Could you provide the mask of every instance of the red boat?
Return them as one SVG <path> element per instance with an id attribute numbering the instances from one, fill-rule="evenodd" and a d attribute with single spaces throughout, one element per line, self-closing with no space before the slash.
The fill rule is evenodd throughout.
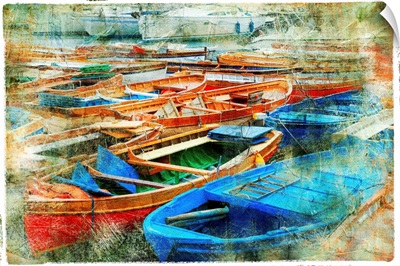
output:
<path id="1" fill-rule="evenodd" d="M 207 136 L 208 132 L 216 127 L 215 125 L 134 146 L 128 152 L 128 159 L 124 161 L 105 149 L 99 149 L 97 158 L 66 168 L 40 179 L 31 179 L 28 183 L 28 187 L 25 199 L 26 207 L 24 217 L 25 230 L 29 245 L 35 254 L 73 244 L 80 241 L 84 241 L 96 234 L 105 234 L 111 230 L 133 230 L 153 210 L 180 194 L 194 187 L 200 187 L 207 183 L 224 176 L 233 174 L 253 168 L 267 160 L 276 152 L 282 136 L 281 132 L 262 127 L 261 141 L 256 144 L 246 143 L 242 140 L 238 142 L 233 142 L 213 139 Z M 112 190 L 107 187 L 107 191 L 99 187 L 90 190 L 70 184 L 74 179 L 75 172 L 88 175 L 92 180 L 96 179 L 116 185 L 116 181 L 135 186 L 135 191 L 130 190 L 126 193 L 113 194 L 115 190 L 121 192 L 125 187 Z M 188 155 L 192 162 L 183 164 L 173 160 L 172 154 L 178 154 L 178 158 L 183 157 L 182 153 Z M 239 132 L 246 131 L 241 126 Z M 216 167 L 209 168 L 216 163 Z M 72 175 L 72 179 L 65 178 Z M 134 176 L 138 171 L 140 175 Z"/>
<path id="2" fill-rule="evenodd" d="M 333 78 L 323 78 L 314 77 L 310 78 L 292 78 L 292 86 L 293 90 L 287 103 L 291 104 L 299 102 L 306 98 L 316 98 L 330 95 L 349 91 L 354 90 L 358 90 L 362 89 L 363 85 L 362 79 Z"/>

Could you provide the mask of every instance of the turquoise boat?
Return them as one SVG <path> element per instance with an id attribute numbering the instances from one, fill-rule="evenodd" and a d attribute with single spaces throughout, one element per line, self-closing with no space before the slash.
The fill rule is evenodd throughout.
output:
<path id="1" fill-rule="evenodd" d="M 304 242 L 318 244 L 321 239 L 325 239 L 340 226 L 348 216 L 362 210 L 368 200 L 385 191 L 386 179 L 389 173 L 388 162 L 393 161 L 393 154 L 384 149 L 380 142 L 366 140 L 357 142 L 354 146 L 335 146 L 329 150 L 277 162 L 239 174 L 225 177 L 208 184 L 201 188 L 193 189 L 177 197 L 172 201 L 152 212 L 145 220 L 143 226 L 145 236 L 160 261 L 227 261 L 250 257 L 256 260 L 264 260 L 268 255 L 301 246 Z"/>

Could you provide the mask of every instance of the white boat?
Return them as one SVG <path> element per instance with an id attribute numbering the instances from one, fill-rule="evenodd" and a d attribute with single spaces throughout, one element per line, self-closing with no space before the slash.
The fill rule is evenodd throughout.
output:
<path id="1" fill-rule="evenodd" d="M 83 13 L 80 18 L 84 28 L 89 35 L 100 37 L 114 36 L 135 37 L 139 37 L 140 35 L 138 24 L 139 16 L 147 14 L 156 14 L 160 11 L 144 11 L 140 5 L 115 5 L 111 6 L 105 5 L 97 6 Z"/>
<path id="2" fill-rule="evenodd" d="M 138 21 L 139 14 L 134 12 L 130 12 L 126 10 L 122 13 L 115 5 L 114 7 L 108 6 L 100 6 L 81 15 L 81 20 L 84 27 L 87 33 L 92 36 L 111 36 L 115 35 L 134 36 L 139 36 Z"/>
<path id="3" fill-rule="evenodd" d="M 193 7 L 185 7 L 167 12 L 156 16 L 148 15 L 141 16 L 139 20 L 139 29 L 143 40 L 183 39 L 196 39 L 208 37 L 217 37 L 243 35 L 250 34 L 259 27 L 274 20 L 272 17 L 262 16 L 256 13 L 249 13 L 236 6 L 218 5 L 201 5 Z"/>

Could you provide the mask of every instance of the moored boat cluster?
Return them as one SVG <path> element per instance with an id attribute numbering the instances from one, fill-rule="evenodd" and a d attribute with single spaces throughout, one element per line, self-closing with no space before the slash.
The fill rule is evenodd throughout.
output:
<path id="1" fill-rule="evenodd" d="M 8 41 L 6 45 L 6 136 L 7 152 L 6 165 L 8 175 L 25 177 L 26 181 L 23 221 L 26 238 L 32 254 L 36 255 L 91 239 L 95 233 L 111 227 L 124 233 L 142 227 L 145 237 L 159 261 L 232 261 L 250 257 L 257 261 L 278 259 L 271 255 L 306 241 L 317 242 L 327 238 L 352 216 L 363 216 L 368 206 L 391 200 L 393 167 L 393 105 L 370 87 L 371 75 L 377 78 L 376 45 L 364 46 L 358 50 L 336 40 L 319 41 L 272 41 L 271 49 L 254 51 L 222 50 L 211 47 L 158 50 L 140 44 L 128 42 L 57 48 Z M 149 26 L 183 16 L 176 10 L 170 13 L 160 13 L 158 21 L 152 22 L 157 16 L 138 16 L 142 35 L 157 39 L 160 32 Z M 262 23 L 235 9 L 236 33 L 244 23 Z M 91 31 L 108 35 L 109 28 L 96 28 L 94 18 L 85 17 L 92 23 Z M 175 31 L 173 38 L 188 37 L 185 26 Z M 224 10 L 221 25 L 229 20 L 234 11 Z M 110 16 L 98 17 L 115 24 Z M 13 76 L 14 71 L 21 71 L 22 76 Z M 223 32 L 215 35 L 228 35 L 232 32 Z"/>

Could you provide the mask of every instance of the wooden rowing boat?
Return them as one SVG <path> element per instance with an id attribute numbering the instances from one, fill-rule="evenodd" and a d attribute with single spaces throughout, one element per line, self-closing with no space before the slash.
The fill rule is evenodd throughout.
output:
<path id="1" fill-rule="evenodd" d="M 155 50 L 149 49 L 144 49 L 141 47 L 133 46 L 131 51 L 126 55 L 129 57 L 144 59 L 151 59 L 149 58 L 160 60 L 166 59 L 169 60 L 188 60 L 192 61 L 205 60 L 208 58 L 210 51 L 207 50 L 207 47 L 204 47 L 204 49 L 182 50 L 167 49 L 163 52 Z"/>
<path id="2" fill-rule="evenodd" d="M 245 260 L 263 261 L 288 259 L 288 254 L 302 250 L 307 247 L 320 245 L 335 230 L 344 231 L 340 226 L 349 215 L 364 211 L 370 207 L 372 202 L 378 202 L 390 191 L 385 185 L 388 180 L 389 171 L 386 167 L 386 161 L 391 155 L 383 152 L 379 144 L 360 143 L 356 146 L 342 147 L 277 162 L 238 174 L 225 177 L 210 183 L 201 188 L 195 188 L 176 197 L 147 216 L 143 224 L 145 236 L 160 261 L 190 262 L 199 261 L 230 261 Z"/>
<path id="3" fill-rule="evenodd" d="M 244 67 L 244 66 L 256 69 L 259 68 L 273 69 L 277 69 L 288 68 L 293 67 L 296 61 L 288 58 L 279 58 L 269 57 L 259 53 L 251 52 L 243 52 L 239 53 L 238 52 L 234 53 L 228 53 L 220 55 L 217 58 L 219 64 L 223 65 Z"/>
<path id="4" fill-rule="evenodd" d="M 218 63 L 221 65 L 248 67 L 255 69 L 282 69 L 294 67 L 301 69 L 303 73 L 326 73 L 349 72 L 365 71 L 367 68 L 366 63 L 366 59 L 358 54 L 348 54 L 344 55 L 339 53 L 335 54 L 330 54 L 312 53 L 306 52 L 298 54 L 294 54 L 291 52 L 281 52 L 277 51 L 276 53 L 229 53 L 218 56 Z"/>
<path id="5" fill-rule="evenodd" d="M 142 82 L 137 82 L 129 84 L 117 84 L 114 86 L 109 86 L 102 88 L 97 86 L 93 88 L 78 88 L 77 90 L 60 92 L 52 90 L 48 90 L 38 93 L 39 104 L 43 106 L 55 106 L 68 108 L 93 106 L 110 104 L 122 102 L 128 100 L 139 100 L 170 96 L 176 94 L 181 94 L 189 92 L 198 92 L 204 89 L 206 85 L 206 79 L 204 75 L 199 74 L 197 75 L 192 75 L 178 76 Z"/>
<path id="6" fill-rule="evenodd" d="M 84 55 L 75 55 L 66 51 L 59 51 L 55 49 L 51 48 L 45 48 L 41 51 L 36 50 L 32 47 L 26 46 L 28 47 L 11 48 L 7 48 L 7 62 L 12 63 L 27 63 L 43 61 L 52 61 L 63 62 L 67 61 L 82 62 L 86 61 L 87 57 Z M 12 47 L 11 43 L 8 47 Z"/>
<path id="7" fill-rule="evenodd" d="M 148 80 L 156 78 L 162 78 L 166 76 L 166 62 L 162 61 L 149 60 L 145 61 L 132 60 L 132 57 L 119 57 L 113 56 L 109 58 L 103 56 L 93 57 L 80 53 L 76 54 L 72 49 L 60 49 L 49 47 L 42 47 L 38 48 L 34 46 L 24 45 L 18 48 L 14 48 L 10 43 L 7 53 L 7 63 L 11 66 L 18 64 L 27 66 L 40 68 L 45 67 L 55 67 L 66 72 L 79 71 L 82 73 L 74 77 L 76 79 L 101 78 L 108 78 L 114 75 L 123 74 L 123 83 L 129 83 Z M 105 72 L 106 66 L 110 68 Z M 86 69 L 91 70 L 89 73 Z"/>
<path id="8" fill-rule="evenodd" d="M 282 65 L 289 67 L 294 67 L 301 68 L 303 73 L 336 73 L 359 72 L 366 72 L 368 61 L 365 55 L 358 53 L 347 53 L 318 51 L 297 50 L 280 50 L 246 53 L 238 53 L 222 55 L 219 61 L 226 62 L 223 64 L 242 65 L 252 65 L 260 67 L 268 67 L 269 65 L 279 68 L 279 62 L 283 62 Z M 278 61 L 278 65 L 274 63 Z M 227 58 L 224 60 L 223 56 Z"/>
<path id="9" fill-rule="evenodd" d="M 35 101 L 37 100 L 38 96 L 41 92 L 50 91 L 54 94 L 64 94 L 79 91 L 105 89 L 113 86 L 122 85 L 123 77 L 122 75 L 117 75 L 110 78 L 95 77 L 82 78 L 76 79 L 76 77 L 80 76 L 80 72 L 73 74 L 67 74 L 49 78 L 45 78 L 19 84 L 8 88 L 7 97 L 6 99 L 8 104 L 13 105 L 22 105 L 23 103 Z"/>
<path id="10" fill-rule="evenodd" d="M 119 158 L 103 148 L 99 148 L 97 158 L 57 172 L 29 182 L 25 201 L 26 205 L 24 217 L 25 229 L 29 245 L 34 253 L 55 249 L 87 239 L 91 234 L 110 227 L 125 230 L 134 229 L 137 223 L 141 223 L 149 213 L 174 197 L 194 187 L 200 187 L 209 182 L 228 174 L 234 174 L 255 167 L 256 163 L 265 162 L 261 158 L 268 160 L 277 150 L 282 134 L 277 131 L 265 128 L 256 129 L 258 137 L 264 140 L 253 145 L 239 137 L 239 142 L 224 141 L 212 139 L 206 136 L 216 125 L 131 147 L 125 155 L 129 154 L 125 162 Z M 79 179 L 66 179 L 73 172 L 77 172 L 71 176 L 90 176 L 97 181 L 102 180 L 101 187 L 90 182 L 80 188 L 70 185 Z M 190 151 L 201 151 L 202 160 L 196 160 L 192 157 L 189 158 L 191 162 L 177 162 L 176 160 Z M 237 127 L 236 131 L 242 132 L 241 136 L 245 138 L 248 127 Z M 114 180 L 125 184 L 115 188 Z M 56 179 L 65 183 L 50 181 Z M 205 150 L 202 145 L 209 147 Z M 110 193 L 115 194 L 122 194 L 110 196 Z"/>
<path id="11" fill-rule="evenodd" d="M 163 130 L 163 126 L 155 123 L 142 121 L 117 121 L 115 122 L 100 122 L 87 126 L 64 131 L 56 133 L 46 133 L 34 135 L 15 143 L 13 150 L 14 158 L 9 160 L 8 169 L 15 171 L 17 170 L 23 172 L 27 175 L 31 174 L 40 175 L 45 173 L 49 173 L 60 167 L 65 167 L 72 164 L 79 160 L 84 160 L 95 157 L 97 150 L 97 146 L 100 144 L 106 147 L 112 152 L 118 153 L 124 151 L 126 152 L 129 147 L 151 141 L 159 138 Z"/>
<path id="12" fill-rule="evenodd" d="M 266 126 L 271 126 L 285 134 L 280 145 L 282 153 L 286 153 L 288 149 L 305 153 L 316 152 L 322 150 L 329 149 L 331 145 L 331 135 L 336 132 L 345 128 L 359 121 L 362 117 L 378 113 L 383 107 L 379 102 L 379 98 L 371 93 L 356 91 L 348 91 L 350 92 L 341 93 L 313 99 L 309 98 L 294 104 L 289 104 L 281 107 L 268 114 L 264 122 Z"/>
<path id="13" fill-rule="evenodd" d="M 327 78 L 314 76 L 306 77 L 297 77 L 295 76 L 290 79 L 292 79 L 292 84 L 293 90 L 291 95 L 288 101 L 289 104 L 296 103 L 306 98 L 313 98 L 322 97 L 345 92 L 350 91 L 354 91 L 363 89 L 364 80 L 360 78 Z"/>
<path id="14" fill-rule="evenodd" d="M 138 103 L 111 106 L 105 110 L 101 110 L 102 116 L 112 116 L 118 119 L 122 119 L 135 120 L 140 114 L 147 114 L 149 118 L 165 126 L 167 134 L 190 128 L 195 128 L 202 124 L 225 123 L 243 123 L 250 120 L 252 115 L 257 112 L 265 113 L 273 110 L 280 106 L 284 105 L 291 92 L 291 85 L 284 80 L 279 79 L 260 83 L 247 84 L 201 92 L 196 94 L 188 94 L 167 99 L 156 99 L 152 101 L 145 101 Z"/>

